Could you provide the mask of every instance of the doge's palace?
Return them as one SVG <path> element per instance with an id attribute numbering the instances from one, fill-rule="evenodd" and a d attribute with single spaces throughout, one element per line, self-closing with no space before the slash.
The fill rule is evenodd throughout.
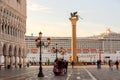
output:
<path id="1" fill-rule="evenodd" d="M 4 64 L 5 69 L 6 68 L 11 68 L 15 67 L 16 68 L 19 64 L 22 68 L 25 64 L 25 59 L 27 54 L 26 53 L 25 35 L 26 31 L 26 0 L 0 0 L 0 65 L 3 64 Z"/>

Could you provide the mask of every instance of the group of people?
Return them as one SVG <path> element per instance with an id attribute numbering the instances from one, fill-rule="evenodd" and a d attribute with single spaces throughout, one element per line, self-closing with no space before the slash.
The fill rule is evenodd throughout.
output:
<path id="1" fill-rule="evenodd" d="M 117 60 L 114 62 L 110 59 L 108 62 L 109 67 L 112 71 L 113 70 L 113 66 L 115 63 L 116 67 L 117 71 L 119 68 L 119 61 Z M 97 60 L 97 68 L 100 69 L 101 67 L 101 60 Z"/>
<path id="2" fill-rule="evenodd" d="M 108 65 L 109 63 L 109 67 L 112 71 L 113 70 L 113 66 L 115 63 L 116 66 L 117 71 L 119 68 L 119 61 L 117 59 L 114 64 L 112 60 L 109 60 Z"/>
<path id="3" fill-rule="evenodd" d="M 59 75 L 63 75 L 67 73 L 68 63 L 69 62 L 61 58 L 57 59 L 59 58 L 55 59 L 54 64 L 54 66 L 53 71 L 56 76 Z"/>

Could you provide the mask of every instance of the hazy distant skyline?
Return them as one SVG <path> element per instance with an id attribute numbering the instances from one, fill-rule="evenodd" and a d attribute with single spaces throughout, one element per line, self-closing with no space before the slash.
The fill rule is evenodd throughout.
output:
<path id="1" fill-rule="evenodd" d="M 71 37 L 71 31 L 72 33 L 71 26 L 71 22 L 69 21 L 70 13 L 76 11 L 78 11 L 78 15 L 82 17 L 83 19 L 84 20 L 79 19 L 77 23 L 77 37 L 88 36 L 96 35 L 101 33 L 105 31 L 108 26 L 112 31 L 120 33 L 120 28 L 119 30 L 120 24 L 120 1 L 118 0 L 27 0 L 27 20 L 26 35 L 31 35 L 32 32 L 36 37 L 40 31 L 43 33 L 43 36 L 49 36 L 66 37 Z"/>

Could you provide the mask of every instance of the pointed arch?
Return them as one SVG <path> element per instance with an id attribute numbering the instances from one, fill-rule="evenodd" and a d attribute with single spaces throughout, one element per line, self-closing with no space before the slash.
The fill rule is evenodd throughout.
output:
<path id="1" fill-rule="evenodd" d="M 21 57 L 21 48 L 19 48 L 18 51 L 18 56 Z"/>
<path id="2" fill-rule="evenodd" d="M 15 46 L 14 49 L 14 56 L 18 56 L 17 50 L 17 46 Z"/>
<path id="3" fill-rule="evenodd" d="M 4 43 L 2 51 L 4 56 L 5 56 L 7 52 L 7 48 L 5 44 Z"/>
<path id="4" fill-rule="evenodd" d="M 11 56 L 12 56 L 12 46 L 10 45 L 8 49 L 8 53 L 9 51 L 8 55 Z"/>

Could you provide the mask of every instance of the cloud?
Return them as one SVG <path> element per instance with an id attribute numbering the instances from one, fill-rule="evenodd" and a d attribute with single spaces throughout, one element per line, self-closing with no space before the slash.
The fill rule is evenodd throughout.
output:
<path id="1" fill-rule="evenodd" d="M 46 6 L 36 3 L 28 1 L 27 6 L 28 10 L 33 11 L 37 11 L 45 13 L 51 13 L 52 11 L 51 12 L 52 9 Z"/>

